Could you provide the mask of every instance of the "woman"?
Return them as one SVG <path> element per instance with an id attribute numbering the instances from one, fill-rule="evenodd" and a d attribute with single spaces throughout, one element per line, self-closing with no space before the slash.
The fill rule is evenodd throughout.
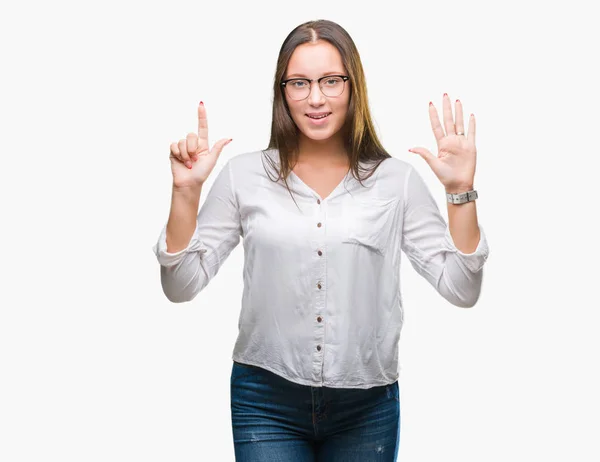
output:
<path id="1" fill-rule="evenodd" d="M 336 23 L 322 20 L 305 23 L 293 30 L 282 44 L 276 68 L 271 136 L 267 150 L 241 154 L 230 159 L 221 170 L 198 213 L 201 190 L 228 140 L 220 140 L 209 150 L 206 111 L 201 102 L 198 108 L 198 132 L 170 145 L 173 182 L 170 216 L 154 249 L 160 263 L 162 287 L 169 300 L 180 303 L 191 300 L 209 283 L 243 235 L 245 255 L 243 297 L 231 379 L 231 411 L 235 452 L 237 461 L 396 461 L 400 429 L 398 347 L 403 318 L 399 276 L 401 249 L 414 267 L 446 300 L 459 307 L 472 307 L 478 299 L 488 247 L 476 215 L 473 191 L 464 203 L 450 195 L 447 226 L 423 180 L 410 164 L 389 155 L 378 141 L 369 112 L 365 79 L 358 51 L 348 33 Z M 461 106 L 457 100 L 454 123 L 449 98 L 444 94 L 444 134 L 434 106 L 430 104 L 430 116 L 439 151 L 437 156 L 422 148 L 411 149 L 426 160 L 449 194 L 472 191 L 475 171 L 475 120 L 470 117 L 468 137 L 464 132 Z"/>

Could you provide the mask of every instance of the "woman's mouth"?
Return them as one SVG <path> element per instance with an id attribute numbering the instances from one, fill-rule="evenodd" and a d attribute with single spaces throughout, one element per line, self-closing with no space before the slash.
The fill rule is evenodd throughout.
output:
<path id="1" fill-rule="evenodd" d="M 317 125 L 321 125 L 325 123 L 331 113 L 330 111 L 329 113 L 325 113 L 317 114 L 318 113 L 312 114 L 306 114 L 306 116 L 310 119 L 311 123 Z"/>

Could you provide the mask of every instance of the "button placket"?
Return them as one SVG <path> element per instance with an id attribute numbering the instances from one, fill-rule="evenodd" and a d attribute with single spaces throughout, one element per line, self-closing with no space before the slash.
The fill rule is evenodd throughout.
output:
<path id="1" fill-rule="evenodd" d="M 316 228 L 315 251 L 317 255 L 316 260 L 314 279 L 315 294 L 314 319 L 314 347 L 313 373 L 318 380 L 322 381 L 322 373 L 323 361 L 325 324 L 323 314 L 326 304 L 325 277 L 326 279 L 326 229 L 327 203 L 317 198 Z"/>

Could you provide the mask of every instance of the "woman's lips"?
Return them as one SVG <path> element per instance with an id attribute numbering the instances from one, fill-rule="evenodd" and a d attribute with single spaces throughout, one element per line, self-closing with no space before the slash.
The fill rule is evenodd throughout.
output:
<path id="1" fill-rule="evenodd" d="M 310 122 L 311 123 L 315 125 L 323 125 L 328 119 L 328 118 L 331 114 L 332 113 L 328 113 L 325 117 L 321 117 L 316 119 L 314 118 L 313 118 L 307 114 L 306 115 Z"/>

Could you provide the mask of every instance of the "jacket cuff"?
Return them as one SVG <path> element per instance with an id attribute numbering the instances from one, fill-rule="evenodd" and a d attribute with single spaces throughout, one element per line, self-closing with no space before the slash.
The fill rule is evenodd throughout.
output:
<path id="1" fill-rule="evenodd" d="M 179 251 L 172 253 L 167 252 L 166 235 L 166 229 L 167 225 L 165 224 L 162 229 L 157 243 L 152 248 L 161 266 L 169 267 L 177 265 L 184 259 L 185 255 L 191 252 L 199 252 L 201 255 L 206 253 L 207 249 L 200 239 L 198 233 L 198 226 L 197 226 L 187 247 Z"/>
<path id="2" fill-rule="evenodd" d="M 461 251 L 456 247 L 451 235 L 449 226 L 446 227 L 444 243 L 447 250 L 457 255 L 458 257 L 471 272 L 475 273 L 479 272 L 484 265 L 489 255 L 489 246 L 482 226 L 479 223 L 480 239 L 478 245 L 474 252 L 468 254 Z"/>

